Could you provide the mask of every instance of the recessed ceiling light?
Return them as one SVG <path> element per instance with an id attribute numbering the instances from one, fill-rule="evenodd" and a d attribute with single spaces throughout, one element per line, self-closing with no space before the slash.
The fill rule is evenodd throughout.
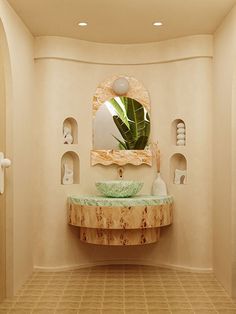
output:
<path id="1" fill-rule="evenodd" d="M 88 23 L 86 22 L 78 22 L 78 26 L 84 27 L 88 25 Z"/>
<path id="2" fill-rule="evenodd" d="M 162 26 L 164 24 L 162 22 L 156 21 L 158 22 L 153 22 L 153 26 Z"/>

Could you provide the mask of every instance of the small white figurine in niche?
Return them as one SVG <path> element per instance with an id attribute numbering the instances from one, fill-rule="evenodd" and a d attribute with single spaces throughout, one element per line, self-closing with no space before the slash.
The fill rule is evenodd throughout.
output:
<path id="1" fill-rule="evenodd" d="M 73 142 L 73 137 L 71 133 L 72 133 L 71 128 L 70 128 L 66 126 L 63 127 L 63 132 L 64 144 L 72 144 Z"/>
<path id="2" fill-rule="evenodd" d="M 186 170 L 182 170 L 176 169 L 175 172 L 174 184 L 186 184 L 186 180 L 187 172 Z"/>
<path id="3" fill-rule="evenodd" d="M 64 165 L 64 175 L 62 180 L 62 184 L 64 185 L 68 185 L 73 184 L 73 169 L 70 169 L 68 165 L 65 162 Z"/>
<path id="4" fill-rule="evenodd" d="M 186 139 L 185 130 L 185 124 L 182 122 L 181 122 L 177 124 L 177 131 L 176 129 L 177 135 L 176 142 L 177 146 L 185 146 L 185 137 Z"/>

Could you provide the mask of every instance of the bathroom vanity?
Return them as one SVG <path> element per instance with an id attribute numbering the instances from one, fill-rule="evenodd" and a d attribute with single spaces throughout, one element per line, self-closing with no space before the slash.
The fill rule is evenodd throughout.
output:
<path id="1" fill-rule="evenodd" d="M 68 224 L 79 227 L 79 236 L 81 241 L 88 243 L 104 245 L 140 245 L 154 243 L 159 240 L 161 227 L 167 226 L 172 223 L 172 212 L 173 198 L 169 196 L 136 196 L 143 184 L 136 181 L 123 181 L 123 170 L 120 180 L 96 182 L 96 187 L 103 196 L 71 196 L 68 200 Z M 121 166 L 129 164 L 136 166 L 144 164 L 150 166 L 156 157 L 157 172 L 160 172 L 160 152 L 157 146 L 150 145 L 150 98 L 147 90 L 136 78 L 127 76 L 114 76 L 100 83 L 93 97 L 93 149 L 91 153 L 91 166 L 99 165 L 108 166 L 113 164 L 118 165 L 118 173 Z M 119 92 L 126 85 L 126 91 Z"/>
<path id="2" fill-rule="evenodd" d="M 161 227 L 167 226 L 172 223 L 172 212 L 173 200 L 172 196 L 138 196 L 127 198 L 111 198 L 99 196 L 70 196 L 68 199 L 68 224 L 75 226 L 80 227 L 80 240 L 87 243 L 106 245 L 139 245 L 153 243 L 159 240 Z"/>

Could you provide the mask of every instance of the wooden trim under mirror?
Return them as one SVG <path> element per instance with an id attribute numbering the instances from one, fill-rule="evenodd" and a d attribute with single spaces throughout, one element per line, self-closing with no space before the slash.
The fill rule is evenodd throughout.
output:
<path id="1" fill-rule="evenodd" d="M 152 166 L 152 154 L 151 150 L 146 149 L 148 150 L 92 150 L 91 153 L 91 165 L 93 166 L 99 164 L 105 165 L 105 166 L 109 165 L 114 164 L 121 166 L 128 164 L 136 165 L 137 166 L 143 164 L 145 164 L 149 166 Z"/>

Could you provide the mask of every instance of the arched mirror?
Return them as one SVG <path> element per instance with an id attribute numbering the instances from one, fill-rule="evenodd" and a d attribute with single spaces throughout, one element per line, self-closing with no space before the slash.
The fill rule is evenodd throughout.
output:
<path id="1" fill-rule="evenodd" d="M 104 102 L 97 111 L 94 120 L 94 144 L 93 146 L 95 150 L 144 150 L 148 144 L 150 132 L 150 120 L 149 113 L 143 105 L 136 100 L 125 96 L 121 97 L 115 97 Z"/>
<path id="2" fill-rule="evenodd" d="M 126 77 L 129 83 L 129 90 L 125 95 L 119 96 L 115 94 L 112 88 L 112 84 L 118 77 L 114 77 L 100 84 L 94 96 L 93 109 L 93 149 L 91 153 L 91 159 L 92 165 L 100 164 L 107 165 L 113 164 L 124 165 L 128 163 L 135 165 L 145 164 L 152 165 L 151 151 L 149 150 L 150 132 L 150 114 L 149 97 L 147 92 L 141 84 L 134 78 L 130 77 Z"/>

